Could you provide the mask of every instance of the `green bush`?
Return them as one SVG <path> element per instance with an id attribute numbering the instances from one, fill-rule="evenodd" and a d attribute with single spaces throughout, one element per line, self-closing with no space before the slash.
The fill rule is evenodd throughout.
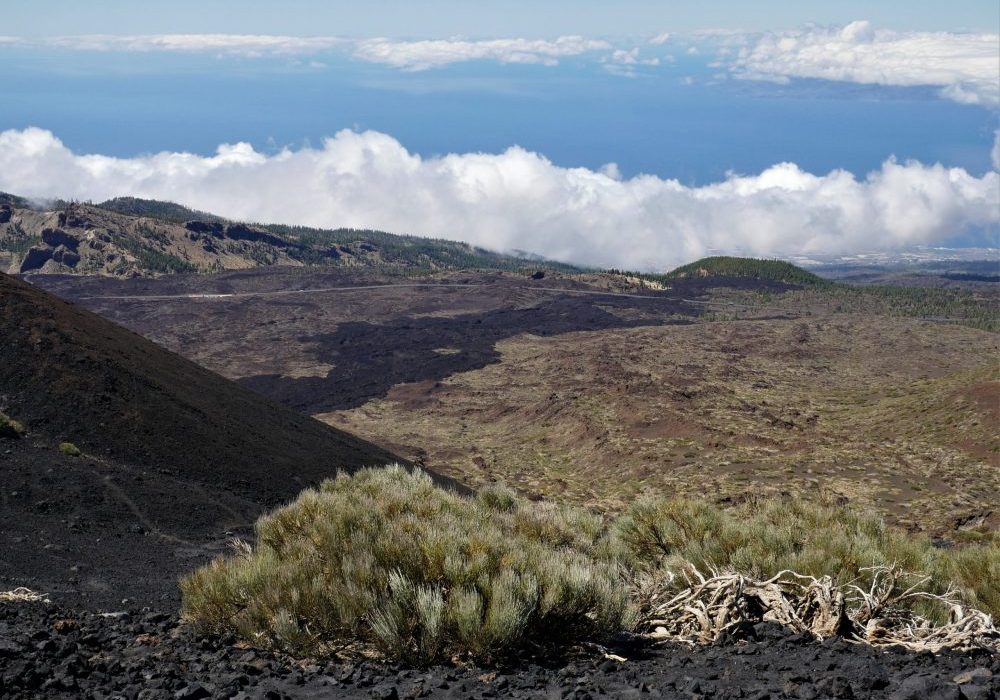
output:
<path id="1" fill-rule="evenodd" d="M 184 616 L 205 630 L 235 632 L 253 641 L 297 652 L 316 653 L 361 641 L 394 658 L 423 663 L 460 654 L 482 659 L 503 655 L 529 644 L 558 645 L 604 635 L 628 625 L 627 591 L 599 517 L 566 507 L 528 502 L 503 487 L 486 488 L 470 499 L 436 487 L 428 476 L 393 467 L 338 476 L 257 522 L 257 546 L 227 560 L 220 559 L 181 580 Z"/>
<path id="2" fill-rule="evenodd" d="M 26 429 L 24 425 L 18 421 L 12 419 L 0 411 L 0 438 L 4 438 L 17 439 L 26 434 Z"/>
<path id="3" fill-rule="evenodd" d="M 70 442 L 62 442 L 59 446 L 59 451 L 66 455 L 73 456 L 79 456 L 81 453 L 80 449 L 74 444 Z"/>
<path id="4" fill-rule="evenodd" d="M 705 573 L 717 569 L 767 578 L 785 569 L 808 575 L 833 577 L 839 584 L 869 585 L 872 566 L 893 566 L 929 578 L 917 588 L 941 594 L 953 586 L 964 602 L 995 615 L 1000 613 L 1000 548 L 995 537 L 963 548 L 939 549 L 928 539 L 888 527 L 879 516 L 830 504 L 776 499 L 751 500 L 730 510 L 692 499 L 641 497 L 608 528 L 599 516 L 551 503 L 531 503 L 502 486 L 485 487 L 474 497 L 463 497 L 435 486 L 428 476 L 395 466 L 338 476 L 256 522 L 257 547 L 242 547 L 234 557 L 217 560 L 181 579 L 184 617 L 209 633 L 234 632 L 255 644 L 280 648 L 296 654 L 319 654 L 359 644 L 396 659 L 424 663 L 458 655 L 486 661 L 531 646 L 569 645 L 631 627 L 644 575 L 658 575 L 661 581 L 690 563 Z M 916 612 L 939 619 L 944 606 L 917 601 Z"/>
<path id="5" fill-rule="evenodd" d="M 920 588 L 941 594 L 953 585 L 964 601 L 991 614 L 1000 614 L 1000 546 L 995 542 L 950 549 L 936 548 L 930 539 L 890 527 L 875 513 L 852 510 L 830 504 L 780 499 L 752 499 L 730 511 L 694 499 L 639 498 L 615 523 L 614 532 L 628 565 L 636 571 L 675 570 L 688 561 L 703 571 L 713 568 L 740 572 L 767 578 L 785 569 L 812 576 L 829 575 L 841 584 L 870 585 L 873 566 L 896 566 L 909 573 L 930 577 Z M 923 606 L 920 613 L 940 617 L 941 606 Z"/>

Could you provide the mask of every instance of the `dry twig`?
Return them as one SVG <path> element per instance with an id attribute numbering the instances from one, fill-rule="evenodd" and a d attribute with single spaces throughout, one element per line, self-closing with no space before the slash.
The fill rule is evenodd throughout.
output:
<path id="1" fill-rule="evenodd" d="M 38 593 L 24 587 L 19 587 L 9 591 L 0 591 L 0 602 L 51 602 L 44 594 Z"/>
<path id="2" fill-rule="evenodd" d="M 714 642 L 736 628 L 761 622 L 775 622 L 795 631 L 808 633 L 819 639 L 836 636 L 877 646 L 895 645 L 918 651 L 987 649 L 1000 653 L 1000 633 L 988 614 L 962 606 L 952 590 L 940 596 L 920 590 L 928 579 L 921 579 L 899 594 L 900 581 L 909 577 L 896 567 L 871 567 L 872 582 L 867 591 L 855 585 L 840 588 L 829 576 L 813 577 L 784 570 L 764 581 L 737 573 L 712 571 L 707 577 L 690 564 L 682 568 L 680 575 L 668 574 L 660 579 L 648 578 L 638 583 L 640 599 L 646 601 L 641 610 L 641 629 L 652 639 L 701 644 Z M 932 600 L 948 607 L 951 615 L 948 623 L 937 625 L 915 613 L 911 606 L 918 599 Z"/>

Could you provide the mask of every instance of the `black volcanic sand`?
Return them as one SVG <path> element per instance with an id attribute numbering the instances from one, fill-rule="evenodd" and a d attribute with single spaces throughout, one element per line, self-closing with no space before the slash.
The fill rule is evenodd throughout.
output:
<path id="1" fill-rule="evenodd" d="M 491 668 L 452 665 L 412 668 L 369 661 L 290 662 L 270 653 L 237 646 L 232 638 L 201 637 L 169 615 L 142 610 L 104 614 L 74 611 L 39 603 L 0 603 L 0 698 L 122 698 L 148 700 L 156 698 L 360 698 L 386 700 L 405 698 L 754 698 L 888 698 L 896 700 L 993 699 L 1000 690 L 1000 660 L 985 654 L 918 654 L 852 645 L 838 639 L 818 643 L 764 622 L 754 628 L 746 640 L 696 649 L 678 645 L 652 647 L 623 643 L 609 648 L 627 661 L 609 660 L 596 650 L 582 651 L 557 659 L 526 658 Z"/>
<path id="2" fill-rule="evenodd" d="M 263 510 L 262 504 L 223 489 L 208 487 L 167 468 L 139 468 L 100 458 L 64 456 L 52 445 L 30 439 L 0 442 L 0 590 L 22 587 L 44 592 L 64 604 L 106 610 L 130 604 L 148 605 L 165 610 L 176 610 L 179 604 L 178 577 L 227 550 L 227 541 L 233 536 L 250 537 L 253 523 Z"/>
<path id="3" fill-rule="evenodd" d="M 143 337 L 17 279 L 0 274 L 0 409 L 28 426 L 29 430 L 55 440 L 74 442 L 82 451 L 149 467 L 167 468 L 189 477 L 240 491 L 250 499 L 273 503 L 296 495 L 295 481 L 313 481 L 339 466 L 349 469 L 393 459 L 392 455 L 373 445 L 290 410 L 170 352 Z"/>
<path id="4" fill-rule="evenodd" d="M 295 497 L 303 489 L 337 473 L 399 460 L 387 451 L 300 414 L 197 365 L 136 334 L 15 278 L 0 276 L 0 409 L 29 427 L 26 439 L 0 439 L 0 590 L 23 586 L 55 594 L 60 602 L 102 607 L 119 605 L 126 598 L 142 604 L 176 607 L 176 577 L 217 553 L 232 534 L 245 534 L 259 515 Z M 59 442 L 73 442 L 84 454 L 74 457 L 59 452 Z"/>

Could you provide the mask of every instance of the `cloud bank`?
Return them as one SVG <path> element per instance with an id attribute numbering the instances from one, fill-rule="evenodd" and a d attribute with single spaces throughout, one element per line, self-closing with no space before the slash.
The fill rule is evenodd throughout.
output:
<path id="1" fill-rule="evenodd" d="M 92 35 L 56 37 L 45 40 L 46 45 L 73 50 L 110 52 L 115 51 L 148 52 L 170 52 L 193 53 L 207 52 L 253 56 L 270 55 L 307 54 L 344 46 L 349 41 L 335 37 L 304 37 L 273 35 L 203 34 L 165 34 L 161 35 Z"/>
<path id="2" fill-rule="evenodd" d="M 612 49 L 610 42 L 575 36 L 562 36 L 552 40 L 513 38 L 473 41 L 454 39 L 399 41 L 383 38 L 355 40 L 332 36 L 305 37 L 274 35 L 205 34 L 151 34 L 147 35 L 89 35 L 54 37 L 38 40 L 32 40 L 0 36 L 0 42 L 25 46 L 45 46 L 77 51 L 205 53 L 252 56 L 275 55 L 306 55 L 332 50 L 342 51 L 360 60 L 387 65 L 409 71 L 419 71 L 464 61 L 489 60 L 506 64 L 525 63 L 555 66 L 560 58 Z"/>
<path id="3" fill-rule="evenodd" d="M 597 170 L 559 167 L 540 155 L 514 146 L 500 154 L 470 153 L 424 158 L 407 151 L 397 140 L 383 133 L 342 131 L 324 141 L 322 147 L 263 154 L 245 143 L 220 146 L 214 156 L 167 152 L 131 158 L 75 154 L 47 130 L 32 128 L 0 132 L 0 189 L 31 197 L 61 197 L 100 200 L 120 195 L 164 199 L 238 219 L 327 227 L 350 226 L 452 238 L 498 250 L 520 249 L 580 264 L 649 270 L 665 269 L 715 250 L 763 254 L 832 253 L 894 248 L 934 243 L 968 231 L 987 231 L 995 237 L 1000 217 L 1000 172 L 977 177 L 962 169 L 889 160 L 862 180 L 843 170 L 815 176 L 790 163 L 778 164 L 754 176 L 732 175 L 718 183 L 695 187 L 648 175 L 623 180 L 613 165 Z"/>
<path id="4" fill-rule="evenodd" d="M 500 63 L 541 64 L 549 66 L 558 65 L 558 58 L 581 55 L 588 52 L 611 49 L 611 45 L 607 41 L 586 39 L 579 36 L 562 36 L 553 41 L 514 38 L 479 41 L 455 40 L 394 41 L 383 37 L 361 41 L 356 44 L 352 52 L 355 57 L 366 61 L 385 64 L 410 71 L 420 71 L 453 63 L 476 60 L 492 60 Z"/>
<path id="5" fill-rule="evenodd" d="M 742 49 L 733 66 L 737 74 L 747 78 L 786 81 L 791 77 L 810 78 L 894 86 L 940 86 L 942 96 L 962 103 L 996 105 L 1000 102 L 1000 34 L 962 34 L 939 32 L 900 32 L 873 29 L 868 21 L 856 21 L 838 29 L 812 28 L 798 31 L 766 34 L 749 47 Z"/>

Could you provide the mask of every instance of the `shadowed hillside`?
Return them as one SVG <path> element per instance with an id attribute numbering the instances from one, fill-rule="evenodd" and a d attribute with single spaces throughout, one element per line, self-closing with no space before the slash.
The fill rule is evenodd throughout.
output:
<path id="1" fill-rule="evenodd" d="M 294 495 L 298 489 L 288 484 L 290 479 L 317 480 L 337 469 L 383 463 L 392 456 L 372 445 L 289 410 L 168 351 L 142 337 L 14 278 L 0 275 L 0 382 L 5 411 L 27 425 L 31 431 L 77 444 L 84 451 L 147 466 L 166 467 L 207 482 L 234 485 L 232 481 L 253 483 L 259 499 L 274 500 Z"/>
<path id="2" fill-rule="evenodd" d="M 216 553 L 233 531 L 245 532 L 263 509 L 278 505 L 323 478 L 396 459 L 391 453 L 297 413 L 217 375 L 121 327 L 17 279 L 0 276 L 0 410 L 19 426 L 18 434 L 0 438 L 0 589 L 23 585 L 58 593 L 61 599 L 110 605 L 126 596 L 150 602 L 174 595 L 172 579 L 183 569 Z"/>

